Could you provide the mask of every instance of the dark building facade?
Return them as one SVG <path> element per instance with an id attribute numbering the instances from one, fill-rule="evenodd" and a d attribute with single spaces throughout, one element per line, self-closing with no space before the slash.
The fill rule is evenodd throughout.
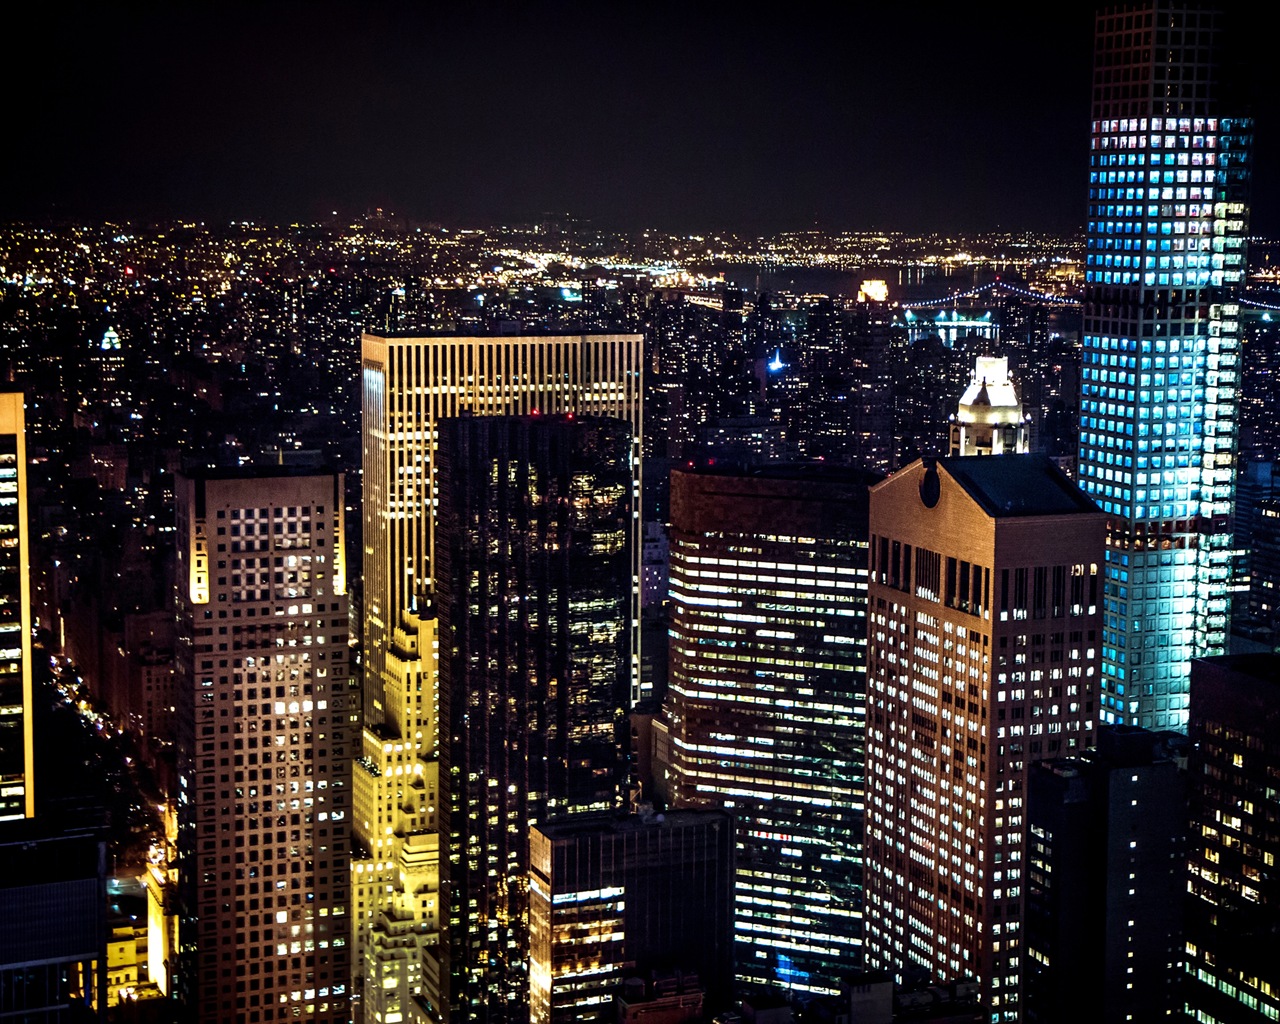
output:
<path id="1" fill-rule="evenodd" d="M 729 808 L 737 826 L 736 971 L 741 982 L 784 986 L 798 993 L 833 992 L 837 976 L 861 967 L 861 867 L 866 631 L 867 487 L 879 478 L 861 471 L 810 464 L 743 470 L 725 468 L 672 473 L 670 688 L 658 728 L 657 790 L 673 807 Z"/>
<path id="2" fill-rule="evenodd" d="M 530 1020 L 535 1024 L 616 1019 L 615 1001 L 625 978 L 679 972 L 705 990 L 708 1011 L 728 1009 L 732 986 L 734 853 L 733 820 L 728 813 L 716 810 L 678 810 L 656 815 L 583 814 L 554 819 L 533 829 L 530 840 Z"/>
<path id="3" fill-rule="evenodd" d="M 1192 668 L 1190 739 L 1191 802 L 1185 937 L 1185 1008 L 1188 1019 L 1205 1024 L 1259 1022 L 1280 1019 L 1280 962 L 1274 953 L 1280 946 L 1280 889 L 1275 862 L 1280 853 L 1280 816 L 1277 812 L 1277 780 L 1280 776 L 1280 653 L 1216 657 L 1195 661 Z"/>
<path id="4" fill-rule="evenodd" d="M 81 827 L 62 829 L 59 822 L 41 818 L 0 824 L 0 1019 L 28 1024 L 69 1024 L 104 1019 L 107 1001 L 106 842 L 101 832 Z"/>
<path id="5" fill-rule="evenodd" d="M 618 731 L 628 698 L 633 500 L 630 427 L 625 421 L 587 416 L 462 417 L 441 422 L 437 466 L 439 493 L 436 545 L 440 651 L 440 778 L 445 793 L 440 827 L 449 844 L 445 888 L 448 901 L 450 1004 L 458 1019 L 519 1020 L 527 1015 L 529 829 L 553 815 L 616 807 L 622 766 Z"/>
<path id="6" fill-rule="evenodd" d="M 1174 1012 L 1180 975 L 1186 822 L 1186 776 L 1159 734 L 1124 725 L 1100 728 L 1097 748 L 1079 756 L 1045 761 L 1033 766 L 1029 777 L 1028 806 L 1025 991 L 1028 1024 L 1066 1024 L 1086 1019 L 1111 1024 L 1164 1021 Z"/>

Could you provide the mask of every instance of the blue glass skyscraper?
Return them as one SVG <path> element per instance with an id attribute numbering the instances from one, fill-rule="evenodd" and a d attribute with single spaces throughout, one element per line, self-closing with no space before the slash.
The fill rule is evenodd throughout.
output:
<path id="1" fill-rule="evenodd" d="M 1218 110 L 1221 15 L 1189 3 L 1157 0 L 1103 10 L 1096 23 L 1079 462 L 1079 482 L 1109 516 L 1103 639 L 1102 718 L 1157 729 L 1186 729 L 1190 659 L 1224 652 L 1228 628 L 1240 340 L 1237 292 L 1244 280 L 1250 122 L 1225 116 Z"/>

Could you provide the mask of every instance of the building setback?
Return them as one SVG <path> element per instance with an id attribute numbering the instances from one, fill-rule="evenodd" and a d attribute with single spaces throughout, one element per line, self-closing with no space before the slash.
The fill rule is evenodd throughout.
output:
<path id="1" fill-rule="evenodd" d="M 439 619 L 441 835 L 447 842 L 448 1005 L 455 1020 L 523 1020 L 527 1013 L 529 829 L 555 815 L 617 807 L 622 768 L 618 731 L 629 695 L 633 541 L 632 433 L 628 423 L 609 417 L 521 416 L 464 417 L 441 422 L 437 455 L 436 592 Z"/>
<path id="2" fill-rule="evenodd" d="M 1092 739 L 1096 708 L 1104 516 L 1049 460 L 1032 454 L 920 460 L 872 488 L 866 763 L 868 783 L 864 860 L 867 967 L 898 972 L 918 964 L 940 982 L 974 978 L 993 1020 L 1020 1020 L 1025 879 L 1026 779 L 1031 762 L 1087 748 Z"/>
<path id="3" fill-rule="evenodd" d="M 366 724 L 362 732 L 362 750 L 352 769 L 354 844 L 352 860 L 353 926 L 355 979 L 365 1021 L 414 1020 L 415 1006 L 430 1018 L 444 1005 L 439 951 L 441 910 L 439 866 L 439 805 L 437 677 L 437 626 L 433 605 L 423 600 L 419 614 L 404 612 L 384 655 L 383 716 L 380 724 Z"/>
<path id="4" fill-rule="evenodd" d="M 348 932 L 350 802 L 349 693 L 342 477 L 334 474 L 296 474 L 275 468 L 179 477 L 175 487 L 177 515 L 177 627 L 178 863 L 180 910 L 179 989 L 189 1020 L 263 1022 L 295 1018 L 339 1024 L 350 1017 Z"/>
<path id="5" fill-rule="evenodd" d="M 733 821 L 728 813 L 714 810 L 678 810 L 656 815 L 581 814 L 552 820 L 533 829 L 530 840 L 530 1020 L 535 1024 L 617 1020 L 615 998 L 623 993 L 623 979 L 630 977 L 651 978 L 655 972 L 695 979 L 711 1012 L 729 1008 L 732 985 Z"/>
<path id="6" fill-rule="evenodd" d="M 811 464 L 672 473 L 670 682 L 663 714 L 657 723 L 656 794 L 680 808 L 725 808 L 733 811 L 737 832 L 735 908 L 736 969 L 739 980 L 754 985 L 779 985 L 800 993 L 834 992 L 838 976 L 861 967 L 861 863 L 866 627 L 867 488 L 878 476 Z"/>
<path id="7" fill-rule="evenodd" d="M 1190 742 L 1191 805 L 1186 914 L 1185 1009 L 1188 1019 L 1205 1024 L 1247 1024 L 1280 1019 L 1280 962 L 1275 955 L 1280 939 L 1280 889 L 1277 885 L 1276 859 L 1280 852 L 1280 817 L 1277 813 L 1277 779 L 1280 775 L 1280 653 L 1216 657 L 1196 661 L 1192 667 Z"/>
<path id="8" fill-rule="evenodd" d="M 1078 480 L 1109 517 L 1102 653 L 1102 714 L 1105 721 L 1186 730 L 1190 659 L 1224 652 L 1229 630 L 1233 503 L 1240 377 L 1240 308 L 1237 294 L 1245 281 L 1251 124 L 1220 108 L 1219 62 L 1225 57 L 1220 13 L 1183 0 L 1148 0 L 1105 9 L 1096 15 Z"/>

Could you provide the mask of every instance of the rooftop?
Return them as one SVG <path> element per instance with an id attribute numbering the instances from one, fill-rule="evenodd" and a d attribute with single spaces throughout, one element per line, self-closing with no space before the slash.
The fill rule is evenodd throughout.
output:
<path id="1" fill-rule="evenodd" d="M 540 823 L 535 828 L 552 840 L 606 832 L 618 833 L 653 828 L 677 829 L 702 825 L 712 822 L 730 822 L 731 818 L 727 811 L 716 809 L 678 809 L 646 815 L 606 811 L 573 814 Z"/>
<path id="2" fill-rule="evenodd" d="M 724 477 L 786 481 L 807 481 L 870 487 L 884 479 L 881 474 L 857 468 L 819 461 L 774 462 L 748 465 L 735 459 L 717 459 L 692 465 L 672 464 L 672 471 L 699 476 Z"/>
<path id="3" fill-rule="evenodd" d="M 1272 652 L 1251 653 L 1219 656 L 1197 660 L 1211 667 L 1249 677 L 1261 682 L 1280 684 L 1280 653 Z"/>
<path id="4" fill-rule="evenodd" d="M 1089 513 L 1100 514 L 1100 508 L 1046 456 L 1027 454 L 939 458 L 936 463 L 990 515 L 996 518 L 1008 518 Z"/>

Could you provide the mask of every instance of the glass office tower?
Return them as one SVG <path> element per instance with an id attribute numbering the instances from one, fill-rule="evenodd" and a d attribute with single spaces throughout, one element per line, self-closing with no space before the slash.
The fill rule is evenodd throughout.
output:
<path id="1" fill-rule="evenodd" d="M 565 415 L 451 417 L 438 422 L 435 576 L 439 623 L 440 833 L 449 858 L 442 882 L 447 908 L 443 941 L 450 1020 L 528 1022 L 529 965 L 528 894 L 530 830 L 552 817 L 617 807 L 624 767 L 619 739 L 629 683 L 633 549 L 632 430 L 621 418 Z"/>
<path id="2" fill-rule="evenodd" d="M 1096 20 L 1079 462 L 1079 483 L 1110 517 L 1106 571 L 1102 719 L 1157 729 L 1186 729 L 1190 659 L 1224 651 L 1228 630 L 1239 359 L 1239 305 L 1234 296 L 1244 279 L 1250 123 L 1222 115 L 1217 102 L 1221 15 L 1186 3 L 1152 2 L 1104 10 Z"/>

